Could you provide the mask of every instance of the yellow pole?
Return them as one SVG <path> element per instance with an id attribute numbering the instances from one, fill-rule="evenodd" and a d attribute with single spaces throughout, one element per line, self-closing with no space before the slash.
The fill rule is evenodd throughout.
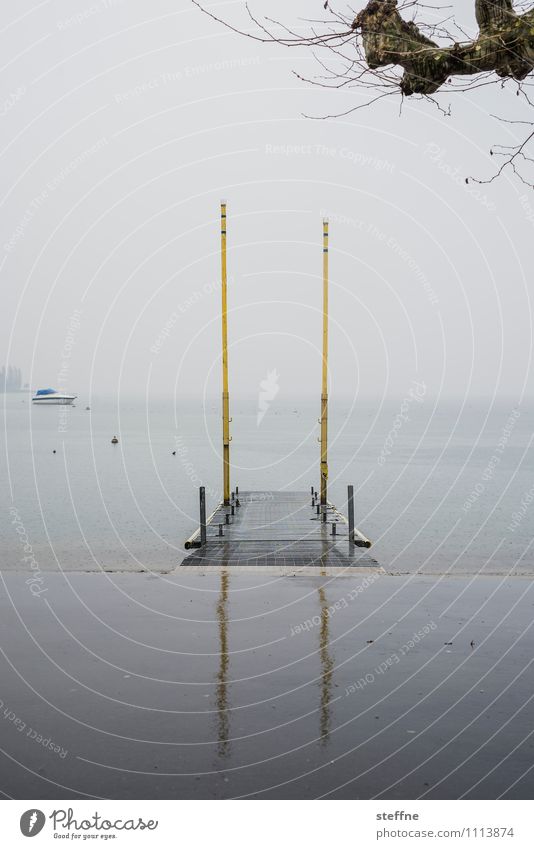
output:
<path id="1" fill-rule="evenodd" d="M 228 339 L 227 316 L 227 261 L 226 202 L 221 200 L 221 271 L 222 293 L 222 377 L 223 381 L 222 402 L 223 432 L 223 496 L 225 505 L 230 505 L 230 432 L 228 364 Z"/>
<path id="2" fill-rule="evenodd" d="M 327 501 L 327 482 L 328 474 L 327 451 L 328 398 L 328 280 L 329 274 L 328 251 L 329 230 L 328 219 L 323 219 L 323 348 L 322 371 L 321 415 L 320 422 L 321 427 L 320 442 L 321 453 L 320 460 L 320 480 L 321 484 L 320 495 L 321 505 L 324 509 L 322 514 L 324 519 Z"/>

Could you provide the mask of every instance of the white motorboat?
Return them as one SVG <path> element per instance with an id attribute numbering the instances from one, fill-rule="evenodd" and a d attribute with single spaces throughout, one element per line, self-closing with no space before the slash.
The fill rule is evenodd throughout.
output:
<path id="1" fill-rule="evenodd" d="M 53 389 L 50 388 L 46 389 L 38 389 L 31 401 L 36 404 L 43 405 L 53 404 L 58 405 L 71 405 L 77 396 L 58 392 Z"/>

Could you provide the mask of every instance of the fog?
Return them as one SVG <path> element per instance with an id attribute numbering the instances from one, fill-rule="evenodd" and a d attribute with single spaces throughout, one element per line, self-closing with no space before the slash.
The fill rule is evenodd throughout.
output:
<path id="1" fill-rule="evenodd" d="M 2 31 L 1 159 L 1 362 L 20 366 L 30 387 L 59 386 L 88 399 L 96 393 L 164 397 L 216 396 L 220 390 L 219 201 L 228 200 L 231 393 L 236 397 L 256 397 L 260 382 L 276 369 L 281 397 L 316 395 L 320 390 L 322 216 L 330 217 L 331 395 L 391 397 L 405 395 L 414 380 L 423 381 L 430 396 L 511 396 L 520 401 L 529 376 L 531 351 L 531 247 L 534 235 L 534 194 L 509 173 L 489 185 L 465 184 L 465 176 L 490 177 L 496 165 L 488 153 L 493 142 L 510 143 L 523 128 L 497 122 L 492 115 L 524 120 L 525 108 L 512 91 L 493 87 L 451 97 L 451 117 L 428 104 L 390 99 L 340 118 L 324 119 L 364 101 L 359 90 L 327 91 L 300 81 L 291 71 L 307 76 L 322 72 L 309 51 L 290 50 L 240 37 L 207 18 L 189 0 L 69 0 L 23 3 L 5 9 Z M 254 9 L 300 27 L 298 17 L 322 15 L 322 2 L 256 2 Z M 238 25 L 247 25 L 241 1 L 207 5 Z M 474 31 L 473 3 L 456 4 L 465 29 Z"/>

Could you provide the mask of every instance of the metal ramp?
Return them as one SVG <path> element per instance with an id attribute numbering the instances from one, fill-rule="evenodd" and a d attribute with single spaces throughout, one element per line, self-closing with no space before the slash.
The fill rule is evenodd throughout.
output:
<path id="1" fill-rule="evenodd" d="M 314 494 L 298 491 L 249 491 L 233 493 L 229 505 L 220 504 L 206 522 L 204 543 L 202 524 L 186 543 L 186 548 L 193 551 L 183 561 L 179 568 L 210 571 L 236 567 L 242 570 L 280 570 L 284 572 L 302 569 L 327 569 L 380 568 L 368 551 L 370 543 L 357 529 L 352 530 L 347 519 L 329 502 L 325 511 L 318 508 L 318 502 Z"/>

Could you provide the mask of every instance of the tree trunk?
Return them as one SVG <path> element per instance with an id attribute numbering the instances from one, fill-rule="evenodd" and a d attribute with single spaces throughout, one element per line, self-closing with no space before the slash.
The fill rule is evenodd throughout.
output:
<path id="1" fill-rule="evenodd" d="M 399 65 L 405 70 L 400 84 L 404 95 L 421 94 L 430 95 L 437 91 L 449 77 L 456 75 L 472 75 L 483 72 L 494 72 L 502 78 L 524 79 L 534 68 L 534 9 L 519 16 L 513 9 L 511 0 L 475 0 L 475 12 L 480 31 L 477 40 L 443 48 L 425 36 L 414 23 L 405 21 L 399 14 L 396 0 L 369 0 L 366 7 L 357 16 L 352 25 L 353 30 L 361 32 L 366 59 L 371 70 L 390 65 Z"/>

